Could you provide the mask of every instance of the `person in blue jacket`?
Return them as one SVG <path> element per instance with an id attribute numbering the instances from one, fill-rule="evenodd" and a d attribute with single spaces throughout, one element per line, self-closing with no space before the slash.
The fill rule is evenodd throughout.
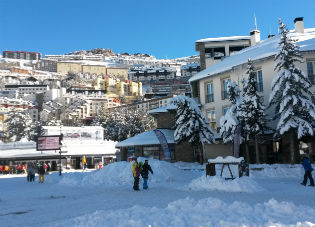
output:
<path id="1" fill-rule="evenodd" d="M 306 186 L 307 182 L 307 178 L 311 179 L 310 180 L 310 185 L 308 185 L 314 187 L 314 181 L 312 177 L 312 173 L 313 169 L 311 165 L 310 159 L 306 156 L 304 156 L 302 160 L 302 164 L 304 168 L 305 171 L 304 178 L 303 182 L 301 184 L 305 186 Z"/>

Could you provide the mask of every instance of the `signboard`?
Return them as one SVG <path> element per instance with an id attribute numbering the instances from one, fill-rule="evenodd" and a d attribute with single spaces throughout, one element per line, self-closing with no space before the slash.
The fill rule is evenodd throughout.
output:
<path id="1" fill-rule="evenodd" d="M 164 154 L 164 158 L 162 158 L 162 160 L 171 161 L 171 153 L 169 149 L 167 141 L 164 134 L 159 130 L 154 130 L 155 133 L 160 143 Z"/>
<path id="2" fill-rule="evenodd" d="M 36 147 L 38 151 L 51 150 L 59 150 L 60 148 L 60 136 L 58 135 L 54 135 L 56 136 L 39 136 L 37 139 L 37 145 Z"/>

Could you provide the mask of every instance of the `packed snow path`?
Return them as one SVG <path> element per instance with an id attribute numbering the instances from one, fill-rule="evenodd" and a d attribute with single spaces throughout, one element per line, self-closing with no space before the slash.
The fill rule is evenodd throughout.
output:
<path id="1" fill-rule="evenodd" d="M 195 170 L 201 167 L 197 164 L 181 163 L 172 164 L 155 160 L 149 160 L 155 175 L 150 175 L 149 185 L 150 189 L 134 192 L 132 188 L 131 163 L 122 162 L 109 165 L 103 169 L 90 172 L 65 173 L 61 178 L 56 172 L 47 176 L 44 184 L 26 182 L 26 177 L 0 177 L 0 186 L 1 190 L 0 199 L 0 226 L 10 227 L 15 226 L 137 226 L 242 226 L 269 226 L 273 224 L 280 226 L 315 226 L 315 187 L 304 187 L 300 185 L 303 175 L 303 169 L 298 165 L 293 166 L 287 165 L 257 165 L 249 167 L 265 168 L 259 171 L 251 171 L 250 176 L 234 180 L 225 180 L 219 177 L 205 177 L 205 171 Z M 221 167 L 217 166 L 217 174 Z"/>

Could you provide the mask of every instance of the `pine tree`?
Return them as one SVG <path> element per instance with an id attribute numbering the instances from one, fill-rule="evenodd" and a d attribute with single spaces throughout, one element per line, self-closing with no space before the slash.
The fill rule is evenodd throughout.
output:
<path id="1" fill-rule="evenodd" d="M 262 101 L 262 97 L 258 94 L 258 89 L 257 76 L 254 67 L 253 63 L 249 58 L 248 62 L 246 75 L 248 75 L 248 79 L 243 80 L 243 88 L 242 101 L 239 107 L 239 119 L 242 124 L 242 136 L 246 139 L 255 140 L 256 144 L 256 162 L 259 163 L 259 150 L 258 145 L 256 139 L 256 135 L 263 132 L 266 128 L 265 122 L 266 123 L 264 111 L 265 107 Z M 248 149 L 248 140 L 246 142 L 246 157 L 249 162 L 250 155 Z"/>
<path id="2" fill-rule="evenodd" d="M 237 110 L 239 109 L 240 101 L 240 91 L 238 85 L 234 82 L 229 82 L 228 85 L 228 93 L 229 99 L 232 105 L 231 106 L 228 110 L 225 115 L 220 118 L 220 135 L 224 143 L 228 143 L 233 142 L 235 129 L 239 123 L 239 115 Z"/>
<path id="3" fill-rule="evenodd" d="M 262 97 L 258 94 L 257 87 L 257 76 L 255 70 L 254 72 L 254 67 L 253 63 L 249 58 L 248 65 L 246 74 L 248 75 L 248 79 L 243 81 L 243 88 L 242 101 L 239 107 L 240 113 L 240 119 L 243 123 L 243 129 L 242 127 L 244 137 L 248 137 L 250 138 L 256 135 L 261 132 L 265 129 L 265 116 L 264 111 L 265 107 L 262 101 Z"/>
<path id="4" fill-rule="evenodd" d="M 304 136 L 310 135 L 314 135 L 315 120 L 314 105 L 310 99 L 311 94 L 309 88 L 311 87 L 311 83 L 303 71 L 294 65 L 298 62 L 302 62 L 302 57 L 297 47 L 294 42 L 290 37 L 289 32 L 285 25 L 279 20 L 282 38 L 279 43 L 280 51 L 275 57 L 276 63 L 275 70 L 279 72 L 274 78 L 272 82 L 272 91 L 269 100 L 269 106 L 275 107 L 275 117 L 278 121 L 276 128 L 276 135 L 283 135 L 287 133 L 291 134 L 290 143 L 290 151 L 291 155 L 290 160 L 292 164 L 296 161 L 296 153 L 297 147 L 296 138 L 300 139 Z"/>
<path id="5" fill-rule="evenodd" d="M 194 147 L 192 148 L 197 148 L 199 155 L 199 159 L 200 163 L 203 163 L 203 153 L 201 148 L 200 150 L 200 143 L 214 143 L 214 135 L 208 123 L 195 101 L 192 99 L 182 95 L 174 97 L 171 101 L 169 105 L 176 106 L 176 114 L 175 119 L 176 117 L 174 137 L 176 143 L 189 142 Z"/>
<path id="6" fill-rule="evenodd" d="M 31 132 L 32 124 L 33 124 L 29 114 L 23 111 L 19 111 L 18 109 L 14 108 L 9 112 L 7 117 L 4 123 L 6 126 L 6 130 L 5 132 L 9 139 L 14 142 L 19 141 L 23 138 L 25 137 L 29 137 Z"/>

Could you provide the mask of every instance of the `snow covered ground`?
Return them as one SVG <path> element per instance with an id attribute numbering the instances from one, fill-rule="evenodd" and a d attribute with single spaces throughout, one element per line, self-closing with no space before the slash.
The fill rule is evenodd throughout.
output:
<path id="1" fill-rule="evenodd" d="M 300 165 L 251 165 L 250 168 L 257 168 L 250 171 L 250 177 L 245 177 L 233 180 L 226 180 L 220 177 L 204 177 L 205 173 L 199 164 L 178 162 L 173 164 L 156 160 L 149 160 L 155 175 L 150 175 L 149 184 L 149 190 L 143 190 L 136 192 L 132 190 L 133 179 L 131 172 L 131 163 L 121 162 L 110 164 L 102 169 L 83 173 L 78 171 L 65 173 L 60 178 L 56 172 L 45 177 L 45 184 L 26 182 L 25 176 L 0 177 L 0 226 L 8 227 L 13 226 L 143 226 L 302 226 L 315 226 L 315 187 L 304 187 L 300 185 L 304 172 Z M 217 174 L 221 167 L 217 165 Z M 223 174 L 228 174 L 227 169 Z M 236 171 L 235 167 L 231 170 Z"/>

